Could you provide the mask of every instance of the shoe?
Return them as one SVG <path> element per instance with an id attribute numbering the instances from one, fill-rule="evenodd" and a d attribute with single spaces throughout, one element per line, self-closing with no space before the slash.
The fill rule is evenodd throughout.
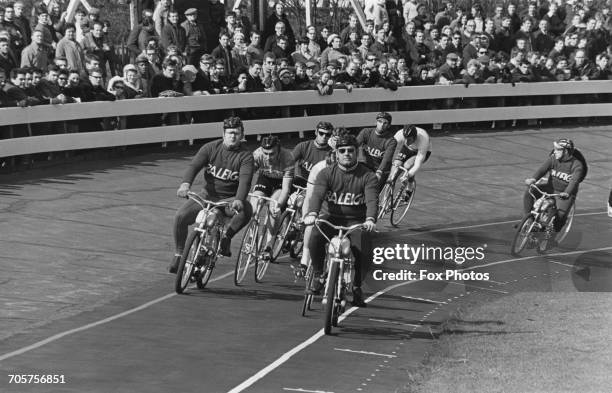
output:
<path id="1" fill-rule="evenodd" d="M 353 291 L 353 296 L 352 305 L 356 307 L 367 307 L 367 305 L 363 299 L 363 295 L 362 291 L 360 287 L 354 287 L 352 293 Z"/>
<path id="2" fill-rule="evenodd" d="M 311 283 L 311 285 L 307 292 L 310 294 L 315 295 L 319 295 L 321 292 L 324 286 L 322 281 L 321 280 L 321 274 L 315 274 Z"/>
<path id="3" fill-rule="evenodd" d="M 169 273 L 174 274 L 176 274 L 180 263 L 181 257 L 181 255 L 174 255 L 173 259 L 171 263 L 168 268 Z"/>
<path id="4" fill-rule="evenodd" d="M 231 243 L 231 239 L 227 237 L 224 236 L 220 241 L 220 243 L 219 254 L 223 256 L 230 257 L 231 257 L 231 249 L 230 251 Z"/>

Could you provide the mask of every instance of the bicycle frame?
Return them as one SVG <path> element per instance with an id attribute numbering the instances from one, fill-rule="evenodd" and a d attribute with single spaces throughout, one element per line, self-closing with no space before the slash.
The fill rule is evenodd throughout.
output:
<path id="1" fill-rule="evenodd" d="M 328 242 L 326 257 L 327 265 L 326 269 L 328 273 L 333 263 L 339 263 L 338 285 L 336 285 L 336 291 L 334 298 L 336 302 L 340 301 L 343 308 L 347 300 L 342 298 L 342 293 L 349 286 L 352 281 L 351 277 L 353 257 L 350 249 L 351 245 L 348 235 L 358 229 L 362 228 L 364 224 L 356 224 L 349 227 L 335 225 L 326 220 L 321 219 L 317 219 L 314 224 Z M 332 238 L 327 237 L 319 225 L 321 223 L 325 224 L 339 232 Z M 328 294 L 329 288 L 331 283 L 326 278 L 325 294 Z"/>
<path id="2" fill-rule="evenodd" d="M 217 208 L 225 208 L 230 206 L 230 202 L 225 201 L 219 202 L 215 202 L 204 199 L 199 194 L 192 192 L 188 192 L 187 197 L 200 205 L 202 209 L 198 214 L 195 221 L 196 225 L 193 230 L 203 233 L 208 228 L 213 228 L 220 225 L 222 234 L 224 231 L 223 226 L 225 219 L 225 214 L 220 220 L 214 209 Z"/>

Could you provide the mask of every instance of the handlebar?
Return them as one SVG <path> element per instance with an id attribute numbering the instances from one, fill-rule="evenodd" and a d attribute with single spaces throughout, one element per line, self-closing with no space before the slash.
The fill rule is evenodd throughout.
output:
<path id="1" fill-rule="evenodd" d="M 559 193 L 555 193 L 551 194 L 543 191 L 538 187 L 534 184 L 530 184 L 529 187 L 529 192 L 531 196 L 535 199 L 538 199 L 538 196 L 537 198 L 531 190 L 535 188 L 542 196 L 547 197 L 559 197 L 562 195 Z"/>
<path id="2" fill-rule="evenodd" d="M 340 230 L 348 232 L 347 233 L 347 234 L 358 229 L 364 228 L 363 227 L 363 223 L 355 224 L 351 226 L 348 227 L 335 225 L 328 221 L 323 219 L 316 219 L 315 221 L 315 225 L 318 226 L 318 224 L 322 223 L 327 225 L 333 229 L 340 231 Z"/>
<path id="3" fill-rule="evenodd" d="M 298 185 L 292 184 L 294 185 L 291 185 L 299 191 L 306 191 L 307 189 L 306 187 L 302 187 Z"/>
<path id="4" fill-rule="evenodd" d="M 256 198 L 262 200 L 262 199 L 267 201 L 273 203 L 275 207 L 278 207 L 278 201 L 275 200 L 269 197 L 257 195 L 252 193 L 249 193 L 248 196 Z"/>
<path id="5" fill-rule="evenodd" d="M 192 200 L 200 205 L 202 209 L 208 209 L 216 207 L 225 208 L 230 206 L 231 204 L 230 202 L 226 201 L 215 202 L 205 199 L 198 194 L 190 191 L 187 192 L 187 198 Z M 232 209 L 233 213 L 236 214 L 235 209 Z"/>

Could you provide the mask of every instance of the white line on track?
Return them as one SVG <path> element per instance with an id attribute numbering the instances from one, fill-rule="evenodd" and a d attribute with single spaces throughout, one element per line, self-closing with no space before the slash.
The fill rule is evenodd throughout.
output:
<path id="1" fill-rule="evenodd" d="M 440 304 L 447 304 L 446 302 L 442 301 L 438 301 L 424 298 L 408 296 L 403 295 L 400 297 L 405 298 L 411 300 L 416 300 L 429 303 Z"/>
<path id="2" fill-rule="evenodd" d="M 313 393 L 335 393 L 331 391 L 314 390 L 310 390 L 299 388 L 288 388 L 284 387 L 283 390 L 286 391 L 302 392 Z"/>
<path id="3" fill-rule="evenodd" d="M 409 326 L 415 327 L 419 327 L 422 325 L 418 324 L 413 324 L 400 322 L 394 321 L 385 320 L 381 319 L 369 318 L 370 321 L 376 322 L 387 323 L 396 325 Z"/>
<path id="4" fill-rule="evenodd" d="M 495 289 L 477 286 L 470 284 L 466 284 L 462 282 L 458 282 L 452 281 L 453 282 L 448 282 L 448 284 L 451 284 L 463 286 L 477 289 L 482 290 L 490 291 L 498 293 L 509 294 L 509 292 Z"/>
<path id="5" fill-rule="evenodd" d="M 397 355 L 385 354 L 373 352 L 365 351 L 361 351 L 348 349 L 338 348 L 334 348 L 335 351 L 347 352 L 352 353 L 362 354 L 369 355 L 385 357 L 389 358 L 393 358 L 397 357 Z"/>
<path id="6" fill-rule="evenodd" d="M 406 237 L 412 237 L 419 236 L 425 234 L 438 232 L 445 231 L 450 231 L 462 229 L 469 229 L 490 226 L 519 222 L 521 220 L 512 220 L 510 221 L 500 221 L 481 224 L 472 225 L 455 227 L 445 228 L 441 228 L 424 231 L 420 231 L 415 233 L 404 235 Z M 603 211 L 601 212 L 597 212 L 583 213 L 575 214 L 575 216 L 581 216 L 602 215 L 608 213 Z"/>
<path id="7" fill-rule="evenodd" d="M 60 333 L 22 348 L 2 355 L 0 355 L 0 361 L 2 361 L 38 348 L 67 336 L 110 322 L 145 309 L 170 298 L 176 295 L 176 293 L 171 293 L 143 304 L 137 307 L 133 308 L 112 316 L 86 325 Z M 235 272 L 231 271 L 229 272 L 214 278 L 209 281 L 211 282 L 217 281 L 234 274 Z"/>
<path id="8" fill-rule="evenodd" d="M 563 263 L 556 261 L 546 261 L 548 262 L 557 264 L 568 267 L 572 268 L 575 266 L 568 264 Z"/>

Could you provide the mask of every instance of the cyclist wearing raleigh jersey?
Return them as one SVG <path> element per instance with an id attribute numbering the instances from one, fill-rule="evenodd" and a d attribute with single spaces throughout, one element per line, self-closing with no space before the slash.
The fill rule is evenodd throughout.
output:
<path id="1" fill-rule="evenodd" d="M 270 205 L 271 218 L 269 221 L 266 244 L 268 244 L 272 237 L 272 230 L 275 226 L 276 218 L 282 209 L 286 206 L 290 193 L 291 186 L 295 171 L 295 161 L 290 150 L 282 147 L 279 138 L 275 136 L 267 136 L 262 139 L 260 147 L 253 152 L 253 155 L 257 178 L 253 187 L 253 194 L 269 197 L 277 201 L 277 206 Z M 254 210 L 256 208 L 257 198 L 251 198 L 251 204 Z M 265 246 L 265 251 L 270 251 L 270 246 Z"/>
<path id="2" fill-rule="evenodd" d="M 177 191 L 179 197 L 186 197 L 197 174 L 204 169 L 204 189 L 201 195 L 206 199 L 217 201 L 225 199 L 234 199 L 231 206 L 239 213 L 230 220 L 225 236 L 220 241 L 220 255 L 230 256 L 230 239 L 247 224 L 252 214 L 251 206 L 246 200 L 253 175 L 253 157 L 247 148 L 241 142 L 244 132 L 242 121 L 239 117 L 225 118 L 223 139 L 207 143 L 198 152 L 194 157 L 183 178 L 183 182 Z M 188 232 L 188 226 L 193 224 L 201 207 L 192 200 L 188 200 L 176 213 L 174 227 L 175 255 L 169 269 L 170 273 L 176 273 Z"/>
<path id="3" fill-rule="evenodd" d="M 586 177 L 587 171 L 587 165 L 582 153 L 575 148 L 573 141 L 563 138 L 553 142 L 553 152 L 545 162 L 535 173 L 532 178 L 525 179 L 525 183 L 529 185 L 533 184 L 548 173 L 548 179 L 547 183 L 539 188 L 548 193 L 560 193 L 560 197 L 555 197 L 556 201 L 558 220 L 555 220 L 555 231 L 559 231 L 563 226 L 568 213 L 575 200 L 578 192 L 579 184 Z M 524 213 L 529 214 L 533 206 L 534 201 L 528 190 L 524 193 Z"/>
<path id="4" fill-rule="evenodd" d="M 377 195 L 377 179 L 369 169 L 357 161 L 357 154 L 358 144 L 354 136 L 348 135 L 338 139 L 336 147 L 337 162 L 325 168 L 317 175 L 308 213 L 304 218 L 304 225 L 312 225 L 318 215 L 335 225 L 350 226 L 362 222 L 365 231 L 373 231 L 376 227 L 376 221 L 378 200 Z M 355 274 L 353 282 L 353 305 L 361 307 L 365 306 L 361 289 L 362 273 L 362 264 L 367 263 L 369 250 L 368 237 L 361 232 L 355 232 L 351 237 L 352 250 L 355 258 Z M 324 262 L 326 240 L 319 230 L 313 230 L 309 243 L 314 273 L 313 286 L 309 289 L 314 293 L 318 293 L 322 288 L 321 278 Z M 333 234 L 333 230 L 328 227 L 321 227 L 328 237 Z"/>
<path id="5" fill-rule="evenodd" d="M 331 148 L 328 144 L 329 139 L 332 135 L 333 127 L 331 123 L 322 121 L 317 125 L 315 133 L 315 139 L 298 143 L 292 153 L 296 163 L 296 175 L 293 183 L 306 188 L 306 181 L 313 166 L 324 159 Z"/>
<path id="6" fill-rule="evenodd" d="M 357 142 L 362 149 L 365 160 L 365 165 L 373 171 L 374 171 L 378 180 L 378 190 L 381 190 L 389 175 L 393 157 L 397 144 L 390 130 L 392 120 L 392 116 L 386 112 L 380 112 L 376 118 L 376 128 L 366 128 L 361 131 L 357 137 Z"/>
<path id="7" fill-rule="evenodd" d="M 409 182 L 409 191 L 412 191 L 412 187 L 414 183 L 414 178 L 423 163 L 427 161 L 431 154 L 432 146 L 431 139 L 428 134 L 424 129 L 410 125 L 405 125 L 402 129 L 397 132 L 394 136 L 397 142 L 397 148 L 391 172 L 389 178 L 392 182 L 396 177 L 397 167 L 401 165 L 408 170 L 401 180 L 402 182 L 408 180 Z"/>

